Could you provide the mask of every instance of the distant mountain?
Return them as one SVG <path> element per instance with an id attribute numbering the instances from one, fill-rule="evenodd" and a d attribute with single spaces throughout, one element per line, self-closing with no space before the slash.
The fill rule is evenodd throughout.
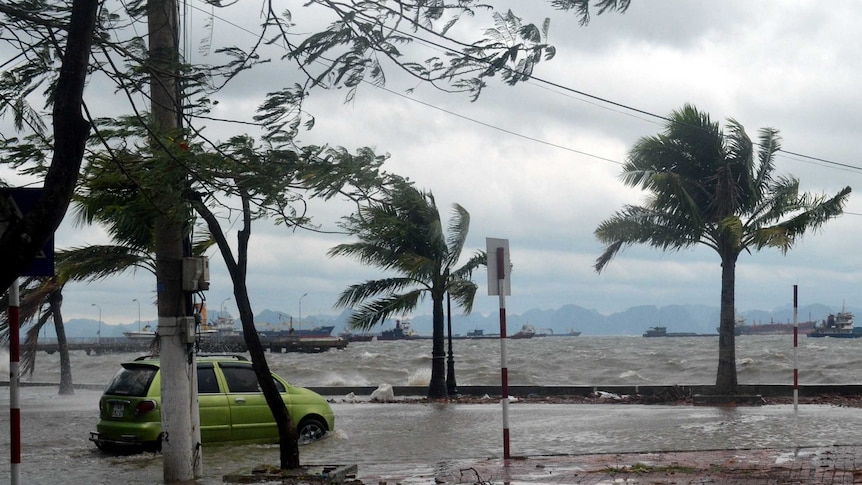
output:
<path id="1" fill-rule="evenodd" d="M 702 305 L 671 305 L 659 307 L 649 305 L 632 307 L 620 312 L 603 315 L 594 310 L 570 304 L 554 310 L 531 309 L 520 315 L 507 313 L 507 333 L 516 333 L 524 324 L 530 324 L 540 331 L 557 334 L 564 334 L 573 330 L 580 331 L 584 335 L 640 335 L 650 327 L 663 325 L 672 332 L 716 333 L 719 321 L 719 308 Z M 472 330 L 480 329 L 488 333 L 498 333 L 500 329 L 499 315 L 495 313 L 488 315 L 475 314 L 467 315 L 453 315 L 453 333 L 462 335 Z M 770 311 L 754 310 L 740 314 L 749 323 L 793 323 L 793 307 L 788 305 Z M 346 310 L 338 315 L 303 315 L 301 327 L 335 325 L 334 336 L 346 329 L 351 310 Z M 288 328 L 291 320 L 291 314 L 266 309 L 256 315 L 255 324 L 258 329 Z M 73 319 L 66 322 L 66 333 L 69 338 L 95 338 L 100 327 L 98 321 L 87 319 Z M 798 308 L 798 321 L 822 321 L 831 313 L 836 313 L 842 309 L 819 304 L 814 304 Z M 413 329 L 421 335 L 432 335 L 432 317 L 428 314 L 414 316 L 410 321 Z M 101 337 L 123 337 L 123 332 L 138 329 L 138 324 L 110 325 L 102 323 L 101 328 Z M 57 338 L 52 325 L 46 325 L 40 337 Z M 395 327 L 395 319 L 390 319 L 377 327 L 376 332 Z M 846 307 L 847 311 L 862 315 L 862 308 Z M 293 318 L 294 328 L 299 328 L 298 318 Z M 141 326 L 149 324 L 155 328 L 156 322 L 142 322 Z M 241 324 L 238 320 L 235 325 L 239 329 Z"/>
<path id="2" fill-rule="evenodd" d="M 602 315 L 596 311 L 575 305 L 566 305 L 555 310 L 530 310 L 521 315 L 507 314 L 507 331 L 512 334 L 526 324 L 532 325 L 538 329 L 560 334 L 575 330 L 580 331 L 584 335 L 640 335 L 652 326 L 664 326 L 673 332 L 716 333 L 719 325 L 720 308 L 703 305 L 636 306 L 608 315 Z M 453 333 L 462 334 L 474 329 L 482 329 L 486 333 L 499 332 L 499 316 L 495 314 L 486 316 L 476 315 L 465 316 L 455 315 L 453 319 Z M 740 315 L 749 323 L 793 323 L 793 307 L 781 307 L 771 311 L 759 310 L 744 312 Z M 818 304 L 798 308 L 798 321 L 820 321 L 842 309 Z M 430 335 L 432 331 L 431 315 L 415 316 L 411 321 L 413 329 L 421 334 Z M 847 307 L 848 311 L 862 315 L 862 309 Z"/>

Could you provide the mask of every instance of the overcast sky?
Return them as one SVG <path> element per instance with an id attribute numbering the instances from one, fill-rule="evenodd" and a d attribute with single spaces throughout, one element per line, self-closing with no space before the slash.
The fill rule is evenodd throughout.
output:
<path id="1" fill-rule="evenodd" d="M 620 254 L 600 275 L 592 267 L 603 248 L 592 232 L 624 204 L 640 204 L 645 194 L 622 185 L 619 177 L 628 149 L 641 137 L 656 134 L 664 128 L 656 118 L 577 94 L 584 93 L 662 117 L 690 102 L 719 121 L 734 117 L 754 138 L 761 127 L 779 128 L 785 150 L 827 161 L 780 154 L 776 173 L 798 177 L 805 192 L 833 194 L 846 184 L 857 190 L 861 167 L 862 95 L 856 84 L 862 76 L 861 3 L 854 1 L 737 1 L 635 0 L 627 13 L 593 16 L 588 27 L 579 27 L 573 14 L 554 11 L 543 2 L 511 2 L 512 8 L 531 22 L 551 16 L 550 42 L 557 46 L 557 57 L 538 66 L 534 81 L 513 87 L 492 81 L 477 102 L 464 95 L 444 94 L 390 69 L 386 90 L 364 85 L 352 103 L 344 103 L 345 91 L 314 91 L 305 109 L 317 119 L 315 129 L 300 136 L 302 142 L 345 146 L 352 151 L 364 145 L 391 156 L 384 169 L 411 178 L 418 187 L 432 191 L 445 218 L 456 201 L 472 214 L 467 253 L 485 249 L 486 237 L 509 239 L 514 270 L 507 310 L 512 313 L 576 304 L 606 314 L 637 305 L 719 304 L 720 270 L 718 255 L 706 247 L 667 254 L 647 247 L 634 247 Z M 804 237 L 786 256 L 773 249 L 740 256 L 737 268 L 737 309 L 769 309 L 792 304 L 792 285 L 799 284 L 800 304 L 859 305 L 862 260 L 858 232 L 862 207 L 854 191 L 843 217 Z M 325 252 L 345 237 L 292 231 L 261 221 L 254 228 L 248 283 L 255 313 L 268 309 L 294 315 L 302 314 L 337 313 L 332 304 L 348 285 L 381 275 L 348 258 L 329 259 Z M 65 318 L 101 318 L 108 323 L 135 322 L 140 299 L 143 320 L 155 319 L 153 276 L 141 271 L 138 275 L 67 287 L 64 302 Z M 220 96 L 215 116 L 248 120 L 264 95 L 296 76 L 291 65 L 276 62 L 244 75 Z M 212 45 L 251 42 L 259 20 L 254 9 L 214 21 Z M 212 251 L 212 286 L 207 295 L 211 311 L 223 308 L 236 315 L 229 278 L 217 253 Z M 99 231 L 83 231 L 65 223 L 55 239 L 58 248 L 105 241 Z M 346 204 L 311 205 L 318 224 L 329 230 L 347 208 Z M 322 12 L 301 7 L 303 2 L 282 1 L 303 33 L 308 18 L 320 26 Z M 473 275 L 480 287 L 474 310 L 486 314 L 498 311 L 498 299 L 487 295 L 486 274 Z M 248 127 L 207 122 L 209 136 L 223 139 Z M 479 30 L 491 21 L 482 14 L 461 28 Z M 103 93 L 88 91 L 87 97 L 109 105 Z M 197 11 L 192 25 L 203 25 L 207 19 Z M 426 300 L 416 313 L 430 313 L 430 301 Z M 192 60 L 206 62 L 195 47 Z"/>

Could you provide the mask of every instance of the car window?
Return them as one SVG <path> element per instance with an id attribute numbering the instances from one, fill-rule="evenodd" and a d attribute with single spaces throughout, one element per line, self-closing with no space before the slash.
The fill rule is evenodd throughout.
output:
<path id="1" fill-rule="evenodd" d="M 215 371 L 212 364 L 203 364 L 198 366 L 198 394 L 206 394 L 219 393 L 220 391 L 218 383 L 216 378 Z"/>
<path id="2" fill-rule="evenodd" d="M 261 392 L 258 383 L 257 377 L 252 367 L 248 365 L 238 365 L 230 363 L 221 363 L 220 366 L 226 379 L 229 392 L 234 393 L 250 393 Z M 274 379 L 273 380 L 280 393 L 286 392 L 284 386 L 278 381 Z"/>
<path id="3" fill-rule="evenodd" d="M 145 365 L 128 365 L 118 372 L 107 387 L 105 394 L 113 395 L 136 396 L 142 397 L 147 395 L 150 384 L 158 371 L 157 367 Z"/>

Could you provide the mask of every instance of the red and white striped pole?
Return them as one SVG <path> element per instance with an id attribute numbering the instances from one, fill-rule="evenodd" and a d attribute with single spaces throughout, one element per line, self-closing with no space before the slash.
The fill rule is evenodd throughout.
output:
<path id="1" fill-rule="evenodd" d="M 508 407 L 509 403 L 508 380 L 507 357 L 506 344 L 507 340 L 506 327 L 505 286 L 505 255 L 503 247 L 497 247 L 496 252 L 497 280 L 499 296 L 501 359 L 501 398 L 503 422 L 503 440 L 504 460 L 510 459 L 509 424 Z"/>
<path id="2" fill-rule="evenodd" d="M 10 424 L 11 452 L 11 484 L 16 485 L 20 484 L 21 442 L 21 421 L 19 397 L 19 388 L 20 374 L 19 370 L 20 354 L 20 342 L 19 281 L 16 277 L 9 289 L 9 307 L 8 312 L 10 351 Z"/>
<path id="3" fill-rule="evenodd" d="M 793 357 L 794 361 L 793 384 L 793 394 L 794 412 L 798 411 L 798 285 L 793 285 L 793 308 L 794 338 L 794 348 Z"/>

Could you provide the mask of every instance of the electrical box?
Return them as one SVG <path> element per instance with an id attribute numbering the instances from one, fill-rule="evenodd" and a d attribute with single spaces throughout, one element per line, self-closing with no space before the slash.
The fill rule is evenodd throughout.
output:
<path id="1" fill-rule="evenodd" d="M 179 327 L 181 335 L 182 341 L 185 343 L 194 343 L 196 335 L 196 321 L 195 317 L 182 317 L 178 319 L 179 323 Z"/>
<path id="2" fill-rule="evenodd" d="M 183 273 L 182 277 L 183 291 L 192 292 L 209 290 L 209 285 L 210 274 L 209 267 L 209 261 L 207 257 L 187 257 L 183 259 Z"/>

